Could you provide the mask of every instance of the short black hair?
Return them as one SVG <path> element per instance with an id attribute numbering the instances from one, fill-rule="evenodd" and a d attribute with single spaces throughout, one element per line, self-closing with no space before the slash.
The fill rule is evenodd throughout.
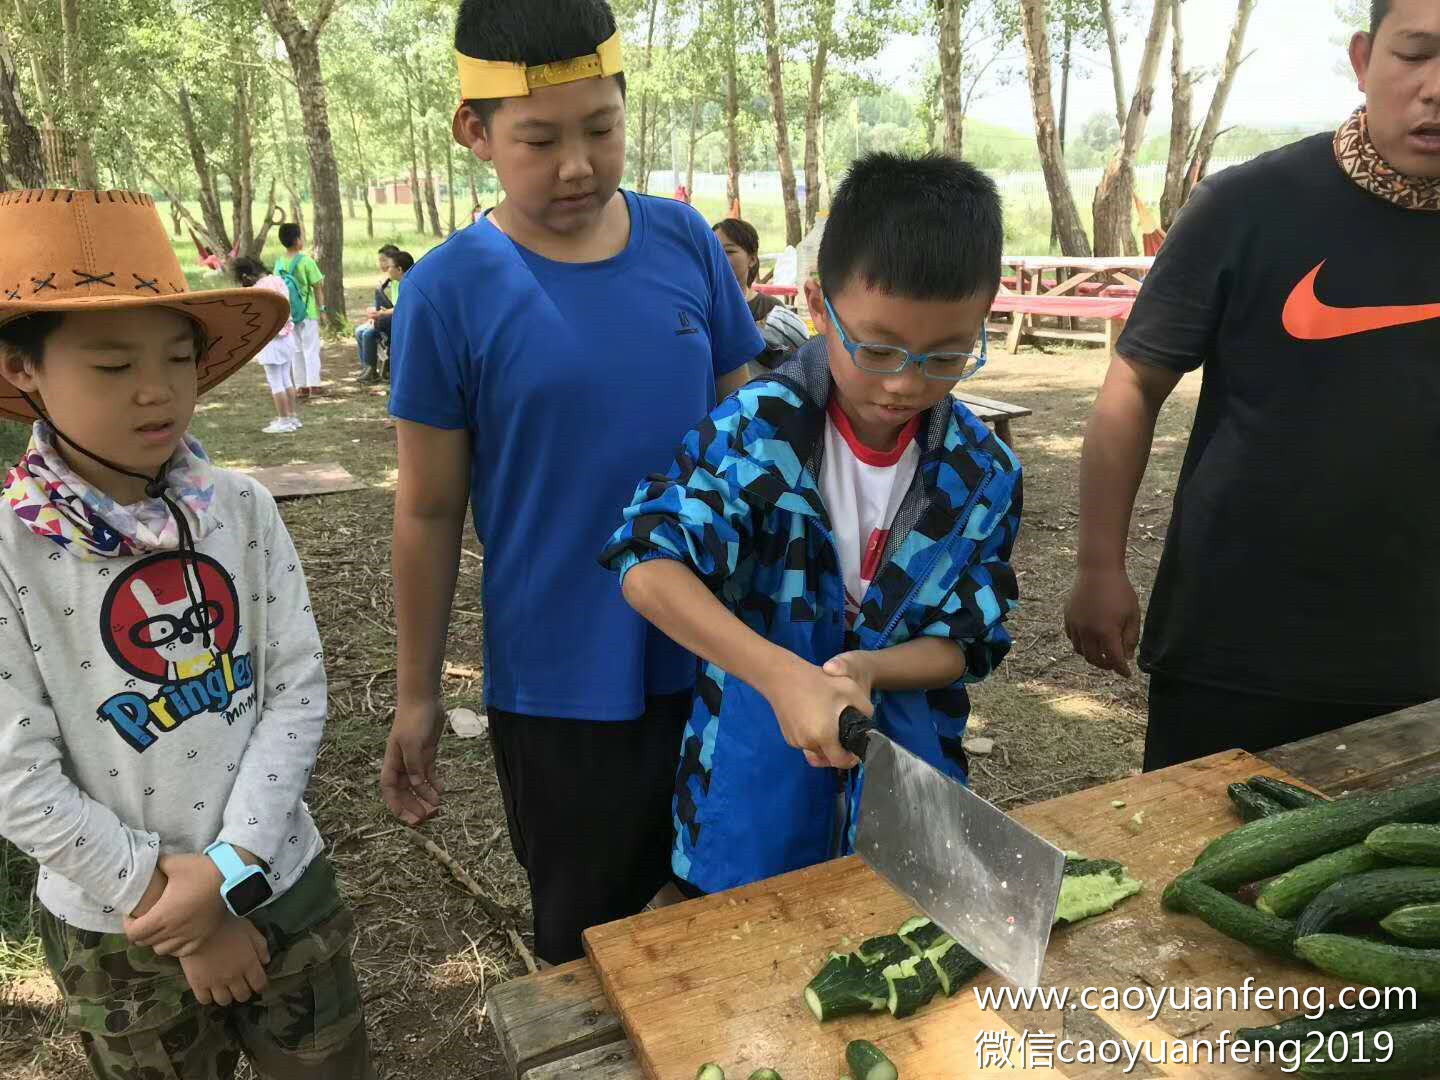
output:
<path id="1" fill-rule="evenodd" d="M 258 281 L 270 273 L 270 269 L 260 259 L 242 255 L 233 262 L 232 270 L 237 282 L 246 287 L 252 286 Z"/>
<path id="2" fill-rule="evenodd" d="M 589 55 L 616 32 L 617 24 L 608 0 L 462 0 L 457 17 L 454 44 L 456 51 L 478 59 L 518 63 L 533 66 Z M 470 99 L 463 103 L 481 118 L 487 130 L 503 99 Z M 624 73 L 615 76 L 623 98 L 627 87 Z"/>
<path id="3" fill-rule="evenodd" d="M 23 362 L 28 362 L 32 367 L 39 366 L 43 358 L 45 340 L 58 329 L 64 320 L 64 314 L 57 312 L 40 312 L 18 318 L 0 326 L 0 353 L 10 352 L 18 355 Z"/>
<path id="4" fill-rule="evenodd" d="M 415 261 L 412 255 L 407 251 L 397 249 L 396 253 L 391 257 L 393 265 L 403 273 L 407 273 L 413 266 Z"/>
<path id="5" fill-rule="evenodd" d="M 916 299 L 962 299 L 998 291 L 1004 235 L 1001 202 L 995 183 L 977 168 L 953 156 L 933 152 L 921 155 L 870 153 L 857 160 L 836 189 L 820 245 L 818 268 L 821 283 L 828 295 L 837 295 L 856 277 L 884 293 Z"/>
<path id="6" fill-rule="evenodd" d="M 748 255 L 758 260 L 759 252 L 759 232 L 749 223 L 739 218 L 727 218 L 716 224 L 713 230 L 739 247 Z M 758 261 L 751 269 L 747 284 L 753 284 L 759 273 Z"/>
<path id="7" fill-rule="evenodd" d="M 379 248 L 377 253 L 391 259 L 400 254 L 401 251 L 396 244 L 386 244 Z"/>
<path id="8" fill-rule="evenodd" d="M 302 229 L 298 223 L 287 222 L 280 225 L 278 231 L 278 237 L 281 244 L 288 249 L 292 247 L 301 239 Z"/>
<path id="9" fill-rule="evenodd" d="M 1370 31 L 1372 36 L 1377 33 L 1383 20 L 1390 12 L 1393 0 L 1371 0 L 1370 7 L 1371 14 Z"/>

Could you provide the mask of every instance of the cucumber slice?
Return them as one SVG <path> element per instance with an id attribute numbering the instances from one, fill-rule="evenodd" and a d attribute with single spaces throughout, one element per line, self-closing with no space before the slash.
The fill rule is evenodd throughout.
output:
<path id="1" fill-rule="evenodd" d="M 984 964 L 951 938 L 926 952 L 926 958 L 936 971 L 943 993 L 948 997 L 953 997 L 968 982 L 984 970 Z"/>
<path id="2" fill-rule="evenodd" d="M 857 1080 L 898 1080 L 899 1075 L 897 1069 L 887 1056 L 872 1043 L 866 1040 L 856 1040 L 849 1043 L 846 1050 L 846 1060 L 850 1076 Z"/>
<path id="3" fill-rule="evenodd" d="M 806 987 L 804 997 L 808 1007 L 818 1021 L 824 1022 L 845 1016 L 885 1010 L 888 1002 L 888 986 L 880 970 L 867 967 L 858 956 L 846 954 L 832 954 L 827 962 Z"/>
<path id="4" fill-rule="evenodd" d="M 865 940 L 856 951 L 856 955 L 867 965 L 885 967 L 902 961 L 914 955 L 913 950 L 898 934 L 889 934 Z"/>
<path id="5" fill-rule="evenodd" d="M 696 1074 L 696 1080 L 725 1080 L 725 1075 L 722 1067 L 718 1063 L 711 1062 L 702 1065 L 698 1070 Z"/>
<path id="6" fill-rule="evenodd" d="M 749 1080 L 782 1080 L 781 1075 L 773 1069 L 767 1068 L 762 1068 L 754 1071 L 749 1075 Z"/>
<path id="7" fill-rule="evenodd" d="M 917 917 L 909 920 L 900 927 L 897 935 L 907 943 L 914 955 L 921 956 L 929 949 L 939 944 L 950 935 L 926 917 Z"/>
<path id="8" fill-rule="evenodd" d="M 899 1019 L 907 1018 L 929 1003 L 940 989 L 940 980 L 934 966 L 927 959 L 917 956 L 913 957 L 884 969 L 883 975 L 888 985 L 887 1007 L 893 1016 Z"/>

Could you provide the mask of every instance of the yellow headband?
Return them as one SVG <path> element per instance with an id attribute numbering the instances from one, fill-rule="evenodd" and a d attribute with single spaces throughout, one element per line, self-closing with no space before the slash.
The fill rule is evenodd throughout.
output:
<path id="1" fill-rule="evenodd" d="M 528 67 L 520 63 L 480 60 L 456 51 L 462 100 L 529 96 L 533 89 L 567 83 L 587 78 L 612 76 L 623 72 L 621 38 L 618 30 L 608 40 L 599 45 L 595 53 L 573 59 Z"/>

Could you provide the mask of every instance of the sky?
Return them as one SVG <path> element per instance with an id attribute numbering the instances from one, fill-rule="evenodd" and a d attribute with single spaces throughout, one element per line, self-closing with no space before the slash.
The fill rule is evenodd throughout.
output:
<path id="1" fill-rule="evenodd" d="M 1334 11 L 1332 0 L 1258 0 L 1246 37 L 1246 52 L 1254 52 L 1241 68 L 1229 100 L 1225 124 L 1269 128 L 1323 128 L 1333 126 L 1362 101 L 1343 50 L 1348 31 Z M 1184 0 L 1185 60 L 1187 68 L 1217 70 L 1224 57 L 1237 0 Z M 983 87 L 983 97 L 972 105 L 970 117 L 1033 133 L 1032 111 L 1023 74 L 1023 53 L 1017 50 L 1014 61 L 1022 76 L 1008 85 Z M 1103 51 L 1082 57 L 1075 70 L 1087 74 L 1078 80 L 1072 72 L 1071 110 L 1072 126 L 1101 111 L 1114 114 L 1114 95 L 1107 56 Z M 905 39 L 893 41 L 877 62 L 881 70 L 917 72 L 934 49 L 933 40 Z M 1131 21 L 1122 44 L 1127 94 L 1133 93 L 1146 27 L 1141 19 Z M 1168 130 L 1170 103 L 1168 43 L 1162 61 L 1150 123 L 1152 134 Z M 1196 88 L 1194 111 L 1197 124 L 1208 107 L 1215 81 L 1213 73 Z M 1059 91 L 1057 71 L 1055 90 L 1058 111 Z"/>

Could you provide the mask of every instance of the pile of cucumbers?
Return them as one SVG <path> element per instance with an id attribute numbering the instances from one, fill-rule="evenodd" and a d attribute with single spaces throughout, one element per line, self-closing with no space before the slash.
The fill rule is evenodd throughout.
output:
<path id="1" fill-rule="evenodd" d="M 1251 1042 L 1297 1037 L 1288 1031 L 1389 1031 L 1395 1051 L 1383 1065 L 1336 1061 L 1307 1063 L 1301 1075 L 1384 1074 L 1414 1076 L 1423 1069 L 1440 1067 L 1440 823 L 1440 780 L 1430 780 L 1380 794 L 1356 795 L 1333 801 L 1273 778 L 1256 777 L 1228 789 L 1232 802 L 1247 823 L 1207 845 L 1191 868 L 1172 881 L 1161 899 L 1166 909 L 1190 913 L 1235 940 L 1283 956 L 1300 958 L 1322 971 L 1353 983 L 1414 989 L 1420 1004 L 1415 1010 L 1336 1010 L 1317 1021 L 1298 1019 L 1273 1028 L 1241 1032 Z M 1241 891 L 1254 897 L 1253 905 L 1235 897 Z"/>

